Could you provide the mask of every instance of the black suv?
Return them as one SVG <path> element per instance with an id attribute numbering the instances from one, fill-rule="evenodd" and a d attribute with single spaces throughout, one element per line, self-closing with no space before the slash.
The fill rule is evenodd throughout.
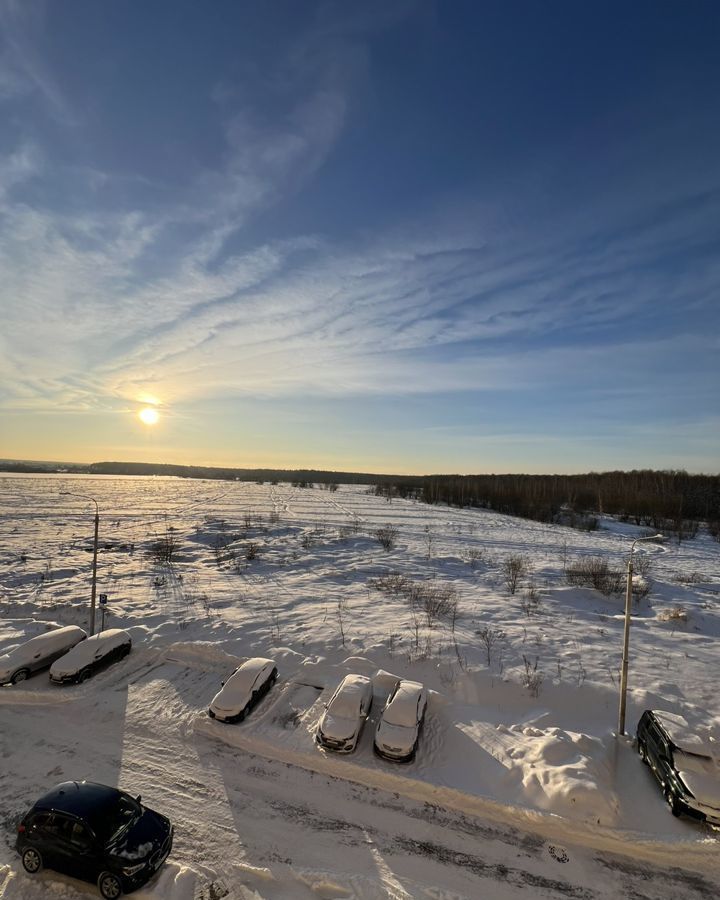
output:
<path id="1" fill-rule="evenodd" d="M 142 805 L 140 797 L 135 798 L 115 788 L 83 781 L 59 784 L 38 800 L 19 825 L 16 848 L 28 873 L 35 874 L 44 866 L 97 884 L 103 898 L 111 900 L 144 884 L 164 862 L 172 847 L 173 829 L 169 819 Z"/>
<path id="2" fill-rule="evenodd" d="M 658 710 L 645 710 L 638 724 L 636 739 L 638 752 L 643 762 L 650 766 L 662 789 L 666 801 L 673 815 L 678 816 L 682 814 L 720 826 L 720 747 L 715 736 L 708 733 L 705 738 L 690 728 L 684 718 L 679 715 Z"/>

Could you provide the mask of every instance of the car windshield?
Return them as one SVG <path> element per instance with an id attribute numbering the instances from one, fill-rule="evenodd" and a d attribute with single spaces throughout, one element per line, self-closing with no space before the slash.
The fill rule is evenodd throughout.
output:
<path id="1" fill-rule="evenodd" d="M 142 815 L 142 810 L 138 803 L 126 794 L 120 794 L 115 800 L 96 816 L 100 823 L 96 829 L 97 832 L 107 845 L 116 842 L 128 828 L 132 826 Z"/>

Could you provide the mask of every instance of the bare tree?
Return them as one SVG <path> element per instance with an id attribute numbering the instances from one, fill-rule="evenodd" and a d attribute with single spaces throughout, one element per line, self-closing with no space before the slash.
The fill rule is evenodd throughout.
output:
<path id="1" fill-rule="evenodd" d="M 476 632 L 485 648 L 488 668 L 491 664 L 492 658 L 492 653 L 497 642 L 504 636 L 504 632 L 500 630 L 487 627 L 483 627 Z"/>
<path id="2" fill-rule="evenodd" d="M 346 637 L 345 632 L 345 623 L 344 619 L 345 607 L 344 601 L 342 599 L 338 601 L 336 613 L 341 640 L 341 644 L 344 649 L 345 646 Z"/>

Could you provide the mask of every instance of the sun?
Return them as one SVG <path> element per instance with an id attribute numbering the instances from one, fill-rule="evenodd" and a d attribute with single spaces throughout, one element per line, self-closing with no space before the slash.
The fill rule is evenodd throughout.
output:
<path id="1" fill-rule="evenodd" d="M 145 407 L 138 412 L 138 416 L 145 425 L 151 426 L 156 424 L 159 420 L 159 414 L 156 408 L 150 407 Z"/>

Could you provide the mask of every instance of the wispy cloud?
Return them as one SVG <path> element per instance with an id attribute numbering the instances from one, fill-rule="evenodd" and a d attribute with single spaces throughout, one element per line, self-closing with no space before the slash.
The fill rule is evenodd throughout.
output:
<path id="1" fill-rule="evenodd" d="M 66 126 L 75 121 L 75 114 L 59 86 L 56 77 L 47 64 L 40 48 L 45 36 L 45 4 L 40 2 L 23 2 L 19 0 L 0 0 L 0 98 L 13 99 L 35 93 L 41 97 L 51 115 Z"/>
<path id="2" fill-rule="evenodd" d="M 107 404 L 129 401 L 145 388 L 175 402 L 222 395 L 327 395 L 526 389 L 545 383 L 549 390 L 571 375 L 576 383 L 602 385 L 621 359 L 626 378 L 634 378 L 642 368 L 657 369 L 659 360 L 696 353 L 699 337 L 691 313 L 684 318 L 683 334 L 643 333 L 643 315 L 651 316 L 660 297 L 666 308 L 704 304 L 720 280 L 720 266 L 704 258 L 689 291 L 684 274 L 662 271 L 664 249 L 702 227 L 703 205 L 662 228 L 666 241 L 659 241 L 656 224 L 638 225 L 618 239 L 547 242 L 507 252 L 504 241 L 473 247 L 469 236 L 453 252 L 444 240 L 435 252 L 428 238 L 404 244 L 379 237 L 351 250 L 315 237 L 261 245 L 250 252 L 216 261 L 201 241 L 167 276 L 146 282 L 141 276 L 143 258 L 164 226 L 140 214 L 108 219 L 54 217 L 19 205 L 5 213 L 0 262 L 7 275 L 0 290 L 9 340 L 4 350 L 6 403 L 10 405 Z M 569 329 L 582 346 L 565 346 Z M 630 321 L 634 329 L 628 338 L 623 327 Z M 89 240 L 100 231 L 104 241 Z"/>

